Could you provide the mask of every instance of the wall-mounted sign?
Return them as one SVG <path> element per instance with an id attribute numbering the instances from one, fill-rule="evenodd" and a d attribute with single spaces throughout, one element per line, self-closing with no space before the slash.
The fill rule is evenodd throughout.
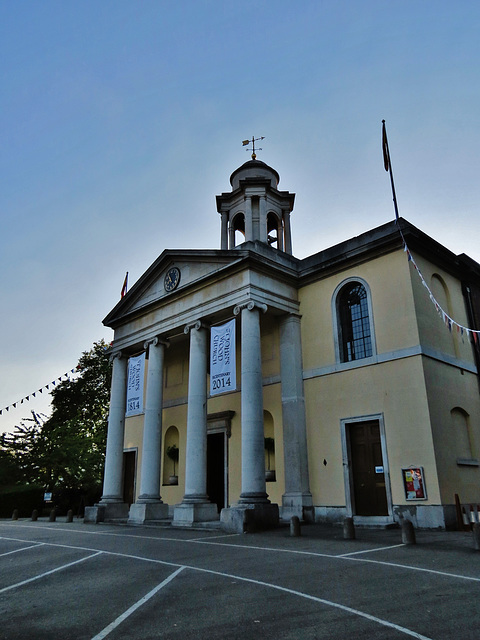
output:
<path id="1" fill-rule="evenodd" d="M 128 359 L 127 388 L 126 417 L 139 414 L 143 412 L 144 375 L 145 369 L 145 352 L 139 356 L 130 358 Z"/>
<path id="2" fill-rule="evenodd" d="M 416 467 L 412 466 L 407 468 L 402 468 L 402 474 L 406 499 L 409 500 L 426 500 L 427 496 L 425 484 L 423 467 Z"/>
<path id="3" fill-rule="evenodd" d="M 235 331 L 235 318 L 220 326 L 211 327 L 210 368 L 210 395 L 215 395 L 229 391 L 234 391 L 236 387 Z"/>

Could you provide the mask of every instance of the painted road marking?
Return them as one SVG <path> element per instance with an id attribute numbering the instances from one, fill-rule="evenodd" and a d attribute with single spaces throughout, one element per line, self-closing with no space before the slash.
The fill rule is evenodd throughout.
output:
<path id="1" fill-rule="evenodd" d="M 361 550 L 353 552 L 342 554 L 337 555 L 334 557 L 343 558 L 347 558 L 347 557 L 360 554 L 369 553 L 391 549 L 405 546 L 404 542 L 399 544 L 371 549 Z"/>
<path id="2" fill-rule="evenodd" d="M 418 640 L 433 640 L 428 637 L 394 623 L 342 604 L 328 600 L 292 589 L 271 583 L 213 570 L 197 567 L 190 565 L 186 565 L 133 555 L 109 551 L 100 551 L 82 560 L 86 560 L 100 554 L 115 556 L 123 558 L 135 559 L 165 565 L 178 567 L 177 571 L 171 574 L 167 582 L 164 581 L 144 598 L 148 599 L 154 595 L 163 586 L 169 582 L 183 569 L 188 569 L 202 573 L 206 573 L 240 581 L 247 582 L 293 595 L 344 611 L 381 625 L 398 631 Z M 131 607 L 111 624 L 115 627 L 107 626 L 100 634 L 106 631 L 110 632 L 135 610 Z M 46 542 L 45 546 L 69 548 L 69 545 L 50 543 Z M 133 607 L 137 608 L 143 604 L 144 600 L 143 598 Z M 61 569 L 59 568 L 41 575 L 47 575 Z M 4 591 L 24 583 L 8 587 L 0 592 Z M 91 640 L 100 640 L 103 636 L 100 635 Z M 77 550 L 82 547 L 71 546 L 70 548 Z M 329 556 L 334 559 L 339 559 L 338 556 Z M 352 558 L 352 560 L 362 561 L 362 559 Z M 77 560 L 74 564 L 82 561 Z M 28 580 L 24 582 L 29 582 L 32 580 Z"/>
<path id="3" fill-rule="evenodd" d="M 44 543 L 36 543 L 36 544 L 26 547 L 24 547 L 11 551 L 0 554 L 0 558 L 1 557 L 16 553 L 30 549 L 35 548 L 39 548 L 37 547 L 43 546 Z"/>
<path id="4" fill-rule="evenodd" d="M 184 570 L 185 566 L 180 566 L 179 568 L 153 589 L 128 609 L 115 620 L 101 631 L 101 632 L 93 637 L 92 640 L 101 640 L 107 636 L 112 631 L 116 628 L 126 619 L 140 607 L 154 596 L 158 592 L 175 578 L 180 572 Z"/>
<path id="5" fill-rule="evenodd" d="M 225 547 L 229 547 L 234 549 L 238 548 L 257 551 L 283 553 L 349 561 L 366 562 L 408 570 L 425 572 L 443 576 L 477 582 L 480 582 L 480 578 L 445 572 L 403 564 L 355 557 L 348 555 L 335 555 L 309 551 L 289 549 L 283 549 L 271 547 L 264 547 L 253 545 L 230 544 L 230 543 L 210 541 L 207 539 L 191 539 L 161 538 L 149 536 L 136 536 L 132 534 L 119 534 L 106 532 L 84 531 L 68 529 L 53 529 L 49 527 L 41 526 L 36 526 L 14 525 L 16 526 L 31 529 L 47 529 L 51 531 L 65 531 L 71 533 L 120 537 L 131 537 L 137 539 L 155 540 L 159 542 L 173 542 L 177 544 L 181 542 L 197 544 L 207 544 Z M 22 540 L 15 538 L 9 538 L 0 536 L 0 539 L 8 539 L 23 542 L 32 542 L 29 540 Z M 79 546 L 70 548 L 94 551 L 94 549 Z M 52 543 L 43 543 L 47 545 L 62 546 L 69 548 L 71 546 Z M 178 563 L 170 563 L 178 567 Z M 104 553 L 114 553 L 105 551 Z M 383 550 L 379 548 L 377 551 Z"/>
<path id="6" fill-rule="evenodd" d="M 101 554 L 104 553 L 100 551 L 91 555 L 76 561 L 71 562 L 67 564 L 49 571 L 43 573 L 28 579 L 1 589 L 0 590 L 0 594 L 27 584 L 35 581 L 52 574 L 65 569 L 71 566 L 78 564 Z"/>

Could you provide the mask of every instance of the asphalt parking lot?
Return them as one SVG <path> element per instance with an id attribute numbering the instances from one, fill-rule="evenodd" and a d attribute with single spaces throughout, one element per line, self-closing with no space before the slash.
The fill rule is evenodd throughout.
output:
<path id="1" fill-rule="evenodd" d="M 261 638 L 346 640 L 415 638 L 436 640 L 480 638 L 480 552 L 474 550 L 471 533 L 417 532 L 417 545 L 402 545 L 400 530 L 357 530 L 356 540 L 344 540 L 341 528 L 309 525 L 302 528 L 302 537 L 290 537 L 289 527 L 263 533 L 236 535 L 213 531 L 184 530 L 75 523 L 0 520 L 0 638 L 59 639 L 206 639 L 213 640 Z"/>

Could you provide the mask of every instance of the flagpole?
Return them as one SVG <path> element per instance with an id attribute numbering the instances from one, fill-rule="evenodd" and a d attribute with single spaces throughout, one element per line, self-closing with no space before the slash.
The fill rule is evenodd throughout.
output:
<path id="1" fill-rule="evenodd" d="M 391 184 L 395 214 L 395 222 L 397 222 L 399 218 L 398 208 L 397 203 L 394 183 L 393 174 L 389 151 L 388 142 L 386 131 L 385 120 L 382 120 L 382 142 L 384 158 L 384 162 L 385 170 L 389 172 Z"/>

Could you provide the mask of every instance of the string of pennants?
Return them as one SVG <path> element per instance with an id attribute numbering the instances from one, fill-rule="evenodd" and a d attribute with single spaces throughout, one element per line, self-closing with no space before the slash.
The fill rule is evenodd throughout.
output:
<path id="1" fill-rule="evenodd" d="M 441 306 L 435 298 L 413 257 L 407 245 L 400 229 L 399 230 L 402 238 L 404 249 L 408 259 L 418 274 L 424 287 L 426 288 L 430 299 L 443 322 L 450 332 L 457 332 L 463 339 L 465 335 L 477 345 L 480 344 L 480 330 L 475 330 L 460 324 L 450 317 Z"/>
<path id="2" fill-rule="evenodd" d="M 76 373 L 76 369 L 71 369 L 70 371 L 62 375 L 51 382 L 43 386 L 34 392 L 33 392 L 17 401 L 1 409 L 0 410 L 0 416 L 4 412 L 8 412 L 10 409 L 15 408 L 25 402 L 29 402 L 33 398 L 35 398 L 37 394 L 42 394 L 44 390 L 50 390 L 50 386 L 55 386 L 58 382 L 63 380 L 63 378 L 70 379 L 71 375 Z"/>

